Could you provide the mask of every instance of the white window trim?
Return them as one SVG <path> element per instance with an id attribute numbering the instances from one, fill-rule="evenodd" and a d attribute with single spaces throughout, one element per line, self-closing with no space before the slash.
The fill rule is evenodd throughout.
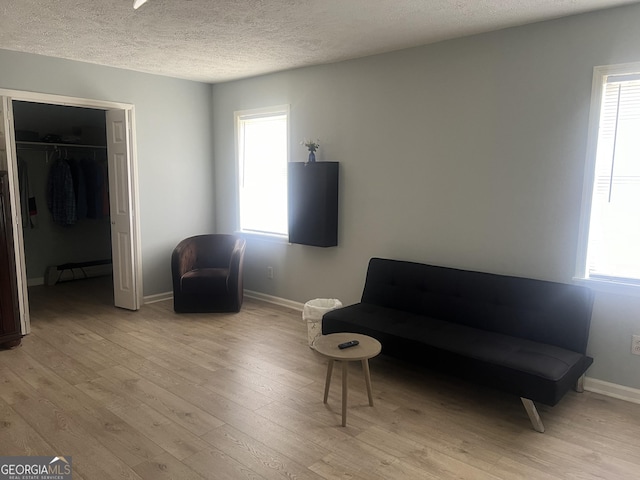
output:
<path id="1" fill-rule="evenodd" d="M 629 63 L 594 67 L 588 131 L 582 202 L 576 261 L 576 270 L 573 280 L 577 283 L 583 284 L 596 290 L 610 293 L 640 296 L 640 285 L 626 283 L 622 280 L 594 278 L 589 277 L 586 268 L 588 249 L 589 232 L 595 173 L 602 96 L 606 77 L 612 75 L 623 75 L 633 71 L 640 72 L 640 62 Z"/>
<path id="2" fill-rule="evenodd" d="M 235 233 L 243 236 L 247 238 L 254 238 L 271 241 L 278 243 L 288 243 L 288 235 L 253 231 L 244 231 L 240 229 L 241 222 L 240 218 L 241 206 L 240 191 L 241 191 L 240 180 L 240 161 L 239 154 L 240 150 L 239 141 L 239 133 L 240 119 L 253 118 L 283 114 L 287 117 L 287 138 L 290 139 L 290 104 L 282 104 L 273 106 L 234 111 L 234 134 L 235 156 L 236 197 Z M 289 162 L 290 156 L 290 140 L 287 143 L 287 163 Z"/>
<path id="3" fill-rule="evenodd" d="M 291 245 L 288 238 L 288 235 L 261 232 L 245 231 L 238 229 L 234 233 L 238 235 L 248 239 L 252 238 L 260 240 L 265 241 L 281 244 L 287 244 Z"/>

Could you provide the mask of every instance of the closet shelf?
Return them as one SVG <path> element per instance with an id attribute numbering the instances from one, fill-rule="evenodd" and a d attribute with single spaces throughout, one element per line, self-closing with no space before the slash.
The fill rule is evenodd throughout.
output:
<path id="1" fill-rule="evenodd" d="M 45 147 L 70 148 L 79 148 L 102 149 L 106 149 L 106 145 L 88 145 L 82 144 L 60 143 L 40 142 L 20 141 L 16 141 L 16 147 L 31 147 L 35 149 L 36 147 L 40 148 Z"/>

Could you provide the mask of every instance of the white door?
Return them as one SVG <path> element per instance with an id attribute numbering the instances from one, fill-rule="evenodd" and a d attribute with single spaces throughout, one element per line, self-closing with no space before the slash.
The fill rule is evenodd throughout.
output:
<path id="1" fill-rule="evenodd" d="M 15 147 L 15 135 L 14 130 L 12 100 L 7 96 L 0 96 L 0 169 L 8 171 L 10 198 L 10 205 L 12 220 L 13 235 L 16 269 L 18 290 L 19 310 L 22 334 L 30 333 L 30 324 L 26 275 L 26 270 L 22 224 L 19 189 L 19 183 L 17 171 L 17 157 Z"/>
<path id="2" fill-rule="evenodd" d="M 134 242 L 132 180 L 133 176 L 130 165 L 131 146 L 130 121 L 126 110 L 106 110 L 108 167 L 112 249 L 114 285 L 114 300 L 115 306 L 132 310 L 136 310 L 140 308 L 134 265 L 136 264 Z"/>

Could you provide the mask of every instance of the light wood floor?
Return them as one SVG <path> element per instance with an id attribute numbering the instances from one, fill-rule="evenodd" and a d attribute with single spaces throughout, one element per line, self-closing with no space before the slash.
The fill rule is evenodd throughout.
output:
<path id="1" fill-rule="evenodd" d="M 137 313 L 113 308 L 109 294 L 103 293 L 104 279 L 89 280 L 31 289 L 32 332 L 18 349 L 0 352 L 0 455 L 72 455 L 75 480 L 136 479 L 447 479 L 640 479 L 640 406 L 590 393 L 569 393 L 555 408 L 539 407 L 546 429 L 545 435 L 533 431 L 519 399 L 417 369 L 382 355 L 370 360 L 375 406 L 369 408 L 362 373 L 357 364 L 350 365 L 348 427 L 340 427 L 340 380 L 335 377 L 327 406 L 322 403 L 326 363 L 306 345 L 306 327 L 299 312 L 247 300 L 240 314 L 175 315 L 170 301 L 145 306 Z"/>

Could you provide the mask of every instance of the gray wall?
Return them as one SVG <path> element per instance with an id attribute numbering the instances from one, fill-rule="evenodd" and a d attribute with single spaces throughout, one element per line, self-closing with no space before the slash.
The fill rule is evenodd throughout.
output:
<path id="1" fill-rule="evenodd" d="M 339 247 L 324 249 L 250 239 L 247 250 L 245 288 L 300 302 L 319 297 L 338 297 L 346 304 L 358 301 L 369 257 L 382 256 L 570 283 L 574 273 L 583 181 L 592 73 L 595 65 L 640 61 L 640 5 L 531 25 L 337 64 L 302 69 L 213 86 L 217 222 L 218 231 L 233 231 L 236 227 L 236 206 L 233 111 L 287 103 L 291 105 L 291 161 L 304 161 L 307 153 L 298 143 L 304 138 L 320 138 L 319 160 L 341 161 Z M 640 357 L 630 355 L 631 333 L 640 334 L 640 298 L 597 293 L 589 351 L 595 358 L 590 377 L 640 389 Z M 274 280 L 267 279 L 266 266 L 274 266 Z"/>
<path id="2" fill-rule="evenodd" d="M 135 104 L 138 162 L 141 233 L 144 295 L 163 293 L 171 290 L 169 257 L 178 240 L 193 234 L 213 232 L 215 223 L 215 212 L 212 193 L 214 180 L 211 127 L 211 87 L 205 84 L 70 61 L 0 50 L 0 88 L 4 88 Z"/>

